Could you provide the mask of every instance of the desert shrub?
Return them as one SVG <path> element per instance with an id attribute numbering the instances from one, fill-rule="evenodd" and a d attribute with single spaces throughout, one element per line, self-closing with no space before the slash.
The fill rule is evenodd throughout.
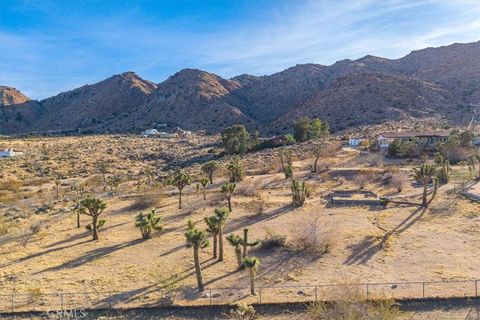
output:
<path id="1" fill-rule="evenodd" d="M 391 181 L 390 180 L 390 185 L 398 191 L 396 192 L 401 192 L 404 188 L 406 185 L 406 177 L 402 174 L 398 173 L 394 175 L 393 174 Z"/>
<path id="2" fill-rule="evenodd" d="M 253 307 L 253 306 L 248 305 L 243 303 L 238 303 L 240 304 L 237 304 L 235 309 L 231 309 L 229 315 L 228 314 L 228 319 L 233 320 L 254 320 L 258 318 L 258 315 Z"/>
<path id="3" fill-rule="evenodd" d="M 315 214 L 303 222 L 300 222 L 300 228 L 295 232 L 295 236 L 292 242 L 292 249 L 300 251 L 307 251 L 313 253 L 326 253 L 330 250 L 331 244 L 331 236 L 329 231 L 325 226 L 321 224 L 320 218 L 320 214 Z"/>
<path id="4" fill-rule="evenodd" d="M 371 176 L 367 173 L 359 173 L 354 177 L 354 181 L 357 187 L 361 190 L 371 181 Z"/>
<path id="5" fill-rule="evenodd" d="M 287 240 L 287 236 L 276 233 L 272 230 L 268 229 L 265 232 L 265 237 L 263 241 L 261 242 L 260 247 L 261 250 L 274 250 L 278 248 L 285 247 L 286 245 Z"/>
<path id="6" fill-rule="evenodd" d="M 21 182 L 17 180 L 9 179 L 10 180 L 2 181 L 0 183 L 0 190 L 3 190 L 13 192 L 19 192 L 21 187 L 22 187 L 22 182 Z"/>
<path id="7" fill-rule="evenodd" d="M 264 213 L 266 210 L 268 206 L 267 202 L 260 196 L 257 196 L 256 198 L 246 203 L 243 203 L 242 206 L 244 209 L 250 212 L 253 212 L 259 215 Z"/>
<path id="8" fill-rule="evenodd" d="M 242 184 L 237 186 L 236 194 L 249 197 L 258 196 L 258 192 L 259 186 L 258 188 L 258 183 L 251 184 L 249 183 L 244 183 Z"/>
<path id="9" fill-rule="evenodd" d="M 322 302 L 317 302 L 310 305 L 307 312 L 312 320 L 393 320 L 402 318 L 402 314 L 393 300 L 379 301 L 369 302 L 371 301 L 358 300 L 354 297 L 346 297 L 347 299 L 334 301 L 330 303 Z"/>
<path id="10" fill-rule="evenodd" d="M 28 298 L 29 303 L 34 303 L 39 301 L 42 295 L 42 292 L 40 288 L 30 288 L 26 291 L 28 291 Z"/>
<path id="11" fill-rule="evenodd" d="M 9 233 L 12 227 L 12 223 L 5 218 L 6 217 L 0 216 L 0 236 L 4 235 Z"/>
<path id="12" fill-rule="evenodd" d="M 136 196 L 133 202 L 130 207 L 131 210 L 145 210 L 150 208 L 154 208 L 159 206 L 163 197 L 163 195 L 157 193 L 151 192 L 147 192 Z"/>

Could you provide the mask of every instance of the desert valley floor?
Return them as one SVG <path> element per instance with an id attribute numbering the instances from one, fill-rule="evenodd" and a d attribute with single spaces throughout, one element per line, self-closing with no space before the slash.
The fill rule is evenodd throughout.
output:
<path id="1" fill-rule="evenodd" d="M 0 292 L 7 294 L 13 292 L 25 294 L 25 304 L 36 309 L 49 301 L 42 294 L 50 292 L 89 292 L 90 298 L 100 303 L 109 295 L 118 306 L 154 306 L 173 291 L 176 304 L 191 304 L 228 301 L 256 302 L 258 298 L 248 295 L 249 275 L 247 271 L 238 271 L 233 248 L 225 242 L 225 262 L 213 260 L 211 246 L 200 251 L 207 295 L 196 293 L 196 282 L 191 248 L 186 248 L 184 235 L 189 218 L 204 228 L 204 218 L 213 214 L 214 209 L 226 205 L 225 196 L 219 190 L 228 177 L 224 169 L 214 175 L 214 183 L 207 186 L 205 201 L 195 186 L 202 174 L 196 161 L 210 158 L 218 141 L 213 137 L 199 137 L 187 142 L 174 142 L 125 136 L 95 136 L 75 138 L 31 138 L 5 141 L 30 152 L 16 159 L 0 159 L 1 173 L 4 182 L 1 203 L 2 235 L 0 239 Z M 286 244 L 271 248 L 257 246 L 249 251 L 261 261 L 257 276 L 257 287 L 273 287 L 262 291 L 263 301 L 303 301 L 314 295 L 312 285 L 332 284 L 389 283 L 479 279 L 480 235 L 480 205 L 455 194 L 459 179 L 441 186 L 428 209 L 412 204 L 389 203 L 386 207 L 370 206 L 341 207 L 332 205 L 326 198 L 332 190 L 355 190 L 362 187 L 379 195 L 420 202 L 421 187 L 414 184 L 410 174 L 418 162 L 386 160 L 382 155 L 363 154 L 353 149 L 340 147 L 333 152 L 322 156 L 319 173 L 311 173 L 309 169 L 312 159 L 308 143 L 295 147 L 294 176 L 311 187 L 311 193 L 304 207 L 292 207 L 290 185 L 280 170 L 278 150 L 272 149 L 244 155 L 246 175 L 233 194 L 233 209 L 225 225 L 225 234 L 242 234 L 244 228 L 249 228 L 249 238 L 262 240 L 286 236 Z M 103 216 L 107 223 L 100 231 L 100 240 L 94 242 L 83 226 L 89 221 L 87 216 L 81 216 L 81 228 L 76 227 L 76 215 L 72 211 L 74 196 L 70 187 L 75 183 L 86 182 L 92 192 L 102 196 L 108 205 Z M 178 192 L 170 187 L 150 186 L 142 172 L 148 167 L 164 168 L 168 161 L 189 166 L 194 182 L 183 191 L 183 208 L 178 210 Z M 164 228 L 148 240 L 142 240 L 135 224 L 135 215 L 155 208 L 162 217 Z M 116 193 L 97 187 L 102 175 L 95 171 L 94 162 L 106 159 L 110 172 L 121 173 L 125 178 Z M 394 291 L 390 285 L 370 286 L 370 295 L 388 296 L 394 292 L 416 295 L 423 289 L 416 285 L 398 285 Z M 445 286 L 427 283 L 427 296 L 466 292 L 471 284 L 461 283 Z M 312 250 L 303 246 L 303 235 L 314 230 L 320 247 Z M 392 174 L 403 176 L 406 182 L 400 193 L 390 181 Z M 51 172 L 62 172 L 58 196 Z M 454 175 L 462 178 L 467 170 L 464 166 L 453 166 Z M 34 225 L 40 229 L 26 239 L 25 230 Z M 360 172 L 370 178 L 363 183 L 355 180 Z M 333 290 L 327 288 L 318 294 L 330 296 Z M 219 160 L 224 168 L 228 157 Z"/>

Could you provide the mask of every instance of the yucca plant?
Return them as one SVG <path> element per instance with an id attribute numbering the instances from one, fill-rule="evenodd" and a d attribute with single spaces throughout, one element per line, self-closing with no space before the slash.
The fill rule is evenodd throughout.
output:
<path id="1" fill-rule="evenodd" d="M 219 231 L 218 226 L 219 226 L 218 217 L 216 216 L 212 216 L 208 217 L 205 217 L 204 220 L 207 225 L 207 227 L 206 231 L 212 235 L 213 237 L 213 258 L 215 259 L 217 258 L 218 246 L 218 235 Z"/>
<path id="2" fill-rule="evenodd" d="M 435 195 L 437 186 L 435 177 L 437 170 L 436 164 L 422 163 L 419 168 L 415 169 L 414 174 L 416 180 L 423 185 L 422 206 L 427 208 L 428 204 L 427 198 L 428 186 L 432 179 L 435 180 L 434 191 L 432 198 L 432 201 Z"/>
<path id="3" fill-rule="evenodd" d="M 159 231 L 163 230 L 163 226 L 161 225 L 162 217 L 157 215 L 155 210 L 152 210 L 146 214 L 142 213 L 138 214 L 135 219 L 135 226 L 140 229 L 141 234 L 143 239 L 147 239 L 151 238 L 151 235 L 154 230 Z"/>
<path id="4" fill-rule="evenodd" d="M 193 248 L 194 262 L 198 288 L 200 292 L 204 291 L 204 287 L 201 268 L 199 253 L 200 249 L 206 248 L 209 244 L 206 232 L 202 230 L 196 229 L 194 224 L 190 219 L 187 226 L 187 230 L 185 233 L 186 240 L 186 244 L 188 248 Z"/>
<path id="5" fill-rule="evenodd" d="M 99 240 L 98 231 L 106 222 L 104 219 L 99 219 L 99 217 L 103 212 L 106 209 L 107 205 L 104 201 L 100 199 L 87 197 L 80 201 L 78 209 L 80 213 L 90 216 L 92 218 L 92 222 L 85 228 L 92 233 L 93 240 Z"/>
<path id="6" fill-rule="evenodd" d="M 183 190 L 186 186 L 190 184 L 191 178 L 190 180 L 190 175 L 184 170 L 176 170 L 168 176 L 166 180 L 166 184 L 172 186 L 176 187 L 179 191 L 179 209 L 183 208 L 182 207 L 182 194 Z"/>
<path id="7" fill-rule="evenodd" d="M 254 257 L 248 257 L 243 260 L 244 267 L 249 270 L 250 276 L 250 287 L 251 293 L 252 295 L 256 295 L 255 288 L 255 281 L 256 273 L 260 264 L 260 260 L 258 258 Z"/>
<path id="8" fill-rule="evenodd" d="M 242 257 L 245 258 L 246 258 L 248 253 L 248 248 L 251 247 L 257 246 L 260 242 L 260 240 L 251 241 L 251 242 L 249 241 L 248 234 L 249 229 L 248 228 L 244 228 L 243 231 L 243 239 L 242 237 L 241 242 L 243 249 Z"/>
<path id="9" fill-rule="evenodd" d="M 451 170 L 450 164 L 449 160 L 446 160 L 440 153 L 436 153 L 435 156 L 435 162 L 438 166 L 438 170 L 437 174 L 438 178 L 438 181 L 443 184 L 447 184 L 449 181 Z"/>
<path id="10" fill-rule="evenodd" d="M 230 181 L 231 183 L 238 182 L 242 181 L 244 176 L 244 169 L 243 164 L 240 157 L 237 156 L 236 155 L 228 165 L 227 167 L 229 174 Z"/>
<path id="11" fill-rule="evenodd" d="M 293 176 L 293 152 L 289 150 L 287 151 L 282 151 L 279 153 L 282 170 L 285 176 L 285 179 L 291 179 Z"/>
<path id="12" fill-rule="evenodd" d="M 219 208 L 215 209 L 215 216 L 217 219 L 218 225 L 218 230 L 219 250 L 219 257 L 218 261 L 220 261 L 220 262 L 224 260 L 224 255 L 223 236 L 223 232 L 226 221 L 227 220 L 229 215 L 229 211 L 225 208 Z"/>
<path id="13" fill-rule="evenodd" d="M 236 184 L 234 183 L 230 183 L 226 182 L 222 185 L 221 190 L 221 192 L 227 194 L 228 208 L 231 213 L 232 210 L 232 202 L 231 202 L 233 194 L 236 188 Z"/>
<path id="14" fill-rule="evenodd" d="M 238 267 L 240 269 L 242 269 L 243 264 L 242 259 L 242 240 L 239 236 L 232 234 L 231 234 L 226 238 L 230 244 L 234 249 L 235 254 L 237 259 Z"/>
<path id="15" fill-rule="evenodd" d="M 209 180 L 205 177 L 200 180 L 200 183 L 203 189 L 203 200 L 206 200 L 206 188 L 208 184 Z"/>
<path id="16" fill-rule="evenodd" d="M 291 187 L 292 193 L 292 204 L 295 206 L 303 206 L 305 203 L 306 199 L 309 195 L 309 190 L 305 183 L 306 182 L 299 183 L 296 179 L 292 179 L 292 183 Z"/>

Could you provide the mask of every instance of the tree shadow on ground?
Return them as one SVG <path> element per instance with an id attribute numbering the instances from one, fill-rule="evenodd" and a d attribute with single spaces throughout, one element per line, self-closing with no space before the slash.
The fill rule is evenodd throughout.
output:
<path id="1" fill-rule="evenodd" d="M 426 210 L 423 206 L 416 209 L 406 218 L 391 230 L 386 232 L 382 237 L 372 237 L 374 236 L 367 237 L 357 243 L 346 247 L 352 252 L 343 264 L 348 265 L 357 265 L 362 264 L 364 265 L 386 246 L 386 243 L 391 235 L 399 235 L 420 220 L 423 216 Z"/>
<path id="2" fill-rule="evenodd" d="M 37 272 L 33 274 L 35 275 L 40 274 L 46 272 L 54 272 L 63 269 L 72 269 L 78 267 L 82 265 L 105 257 L 117 251 L 131 246 L 136 245 L 145 241 L 144 239 L 136 239 L 128 242 L 114 245 L 107 247 L 98 248 L 85 253 L 78 257 L 74 259 L 57 266 L 48 268 Z"/>

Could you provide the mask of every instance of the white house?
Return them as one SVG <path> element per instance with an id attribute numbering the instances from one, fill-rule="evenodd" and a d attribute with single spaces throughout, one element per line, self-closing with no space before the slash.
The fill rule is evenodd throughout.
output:
<path id="1" fill-rule="evenodd" d="M 415 139 L 420 142 L 424 143 L 428 146 L 432 146 L 437 143 L 446 141 L 448 139 L 449 133 L 445 132 L 386 132 L 380 134 L 377 138 L 377 143 L 381 149 L 387 149 L 392 142 L 396 140 L 402 142 L 406 142 L 410 140 Z"/>
<path id="2" fill-rule="evenodd" d="M 144 131 L 140 134 L 145 137 L 146 137 L 158 135 L 160 133 L 155 129 L 148 129 Z"/>
<path id="3" fill-rule="evenodd" d="M 2 147 L 0 147 L 0 158 L 11 157 L 21 155 L 23 154 L 23 151 L 17 149 Z"/>
<path id="4" fill-rule="evenodd" d="M 356 147 L 360 145 L 363 139 L 356 137 L 350 137 L 348 143 L 350 147 Z"/>

